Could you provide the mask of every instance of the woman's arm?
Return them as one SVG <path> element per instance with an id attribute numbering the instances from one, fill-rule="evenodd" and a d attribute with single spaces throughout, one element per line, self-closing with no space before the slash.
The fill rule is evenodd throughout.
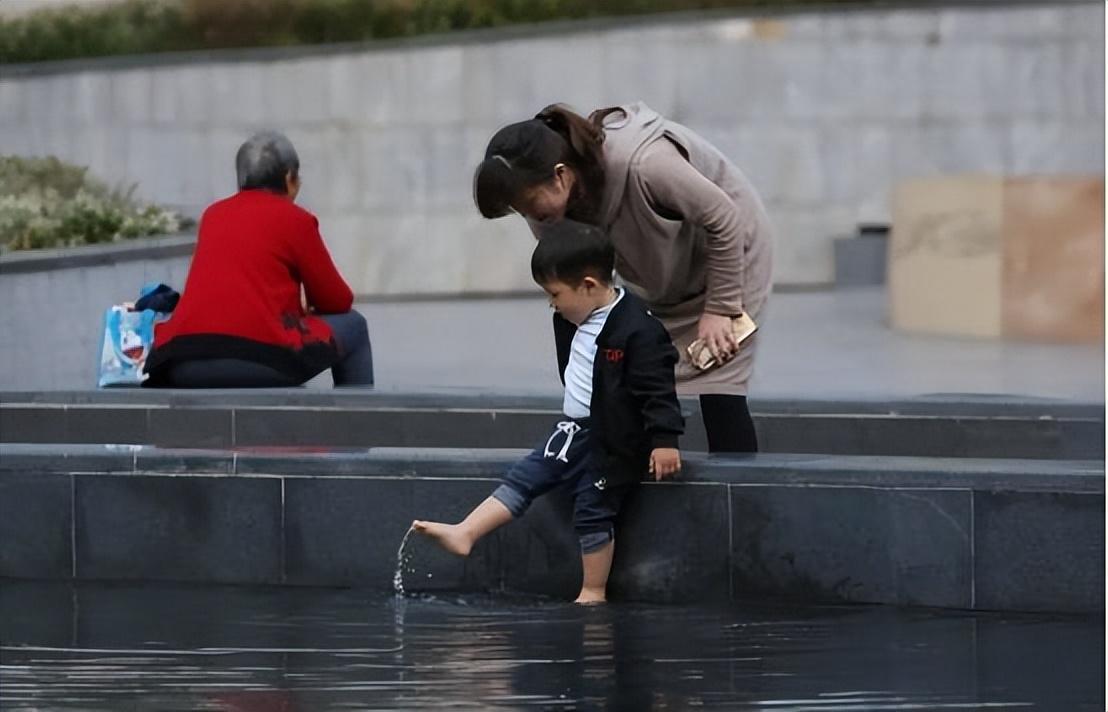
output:
<path id="1" fill-rule="evenodd" d="M 329 314 L 338 314 L 350 311 L 353 304 L 353 292 L 339 272 L 318 230 L 318 220 L 312 215 L 310 225 L 306 222 L 304 227 L 294 241 L 297 266 L 305 290 L 308 306 L 320 313 Z"/>
<path id="2" fill-rule="evenodd" d="M 730 318 L 743 313 L 742 283 L 744 271 L 744 247 L 753 228 L 752 221 L 744 216 L 730 196 L 694 168 L 669 140 L 657 142 L 647 149 L 638 164 L 638 178 L 653 209 L 663 217 L 691 222 L 706 232 L 707 288 L 705 311 L 698 328 L 698 337 L 705 339 L 711 352 L 722 362 L 739 348 L 731 333 Z"/>
<path id="3" fill-rule="evenodd" d="M 658 141 L 646 150 L 638 165 L 638 177 L 652 206 L 660 215 L 692 223 L 705 230 L 707 237 L 707 298 L 706 311 L 732 317 L 743 312 L 742 281 L 744 262 L 743 246 L 754 226 L 742 214 L 730 196 L 693 167 L 669 140 Z"/>

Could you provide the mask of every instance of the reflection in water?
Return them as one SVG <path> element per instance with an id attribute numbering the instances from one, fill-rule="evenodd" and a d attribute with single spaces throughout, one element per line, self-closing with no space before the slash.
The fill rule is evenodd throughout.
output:
<path id="1" fill-rule="evenodd" d="M 680 710 L 699 708 L 798 712 L 805 711 L 982 709 L 1104 710 L 1103 619 L 959 614 L 861 607 L 839 608 L 695 607 L 624 604 L 585 608 L 544 599 L 478 595 L 406 598 L 352 591 L 81 585 L 2 582 L 0 591 L 0 708 L 6 710 L 213 710 L 225 712 L 300 712 L 403 709 Z"/>

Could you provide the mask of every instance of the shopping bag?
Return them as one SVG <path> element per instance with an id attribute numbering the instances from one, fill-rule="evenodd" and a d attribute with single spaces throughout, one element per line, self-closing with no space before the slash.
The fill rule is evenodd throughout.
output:
<path id="1" fill-rule="evenodd" d="M 130 310 L 127 305 L 115 305 L 104 311 L 98 370 L 98 387 L 127 386 L 139 386 L 146 378 L 143 367 L 153 345 L 155 325 L 169 316 L 150 309 L 138 311 Z"/>

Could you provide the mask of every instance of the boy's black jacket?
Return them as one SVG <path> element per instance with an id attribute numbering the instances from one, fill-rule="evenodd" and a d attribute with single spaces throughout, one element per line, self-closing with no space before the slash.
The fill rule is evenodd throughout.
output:
<path id="1" fill-rule="evenodd" d="M 649 314 L 641 301 L 625 290 L 625 294 L 613 308 L 596 340 L 597 348 L 594 365 L 590 414 L 590 439 L 594 444 L 598 475 L 605 478 L 608 487 L 637 482 L 648 473 L 650 450 L 659 447 L 677 448 L 679 436 L 684 432 L 684 422 L 675 390 L 674 368 L 679 356 L 662 324 Z M 554 329 L 559 371 L 563 382 L 577 325 L 554 313 Z"/>

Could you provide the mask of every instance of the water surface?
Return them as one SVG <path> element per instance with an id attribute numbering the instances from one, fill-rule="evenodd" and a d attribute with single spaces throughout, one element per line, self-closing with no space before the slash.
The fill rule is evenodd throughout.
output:
<path id="1" fill-rule="evenodd" d="M 586 608 L 544 599 L 481 595 L 443 595 L 398 599 L 390 595 L 352 591 L 132 585 L 70 585 L 0 581 L 0 710 L 315 712 L 331 710 L 481 709 L 572 710 L 678 710 L 701 709 L 833 712 L 852 710 L 1104 710 L 1104 626 L 1102 618 L 972 614 L 871 607 L 672 606 L 625 604 Z"/>

